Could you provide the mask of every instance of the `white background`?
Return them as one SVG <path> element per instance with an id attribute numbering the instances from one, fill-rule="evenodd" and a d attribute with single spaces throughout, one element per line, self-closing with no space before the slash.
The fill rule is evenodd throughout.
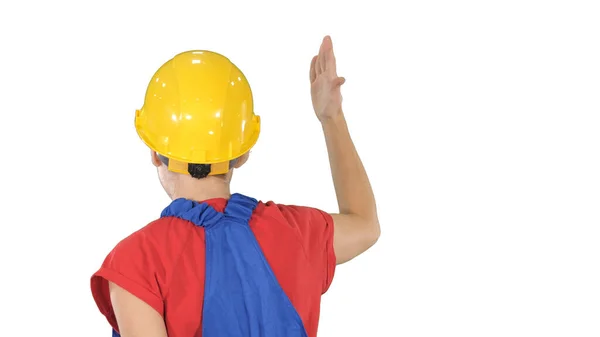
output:
<path id="1" fill-rule="evenodd" d="M 355 1 L 241 2 L 196 0 L 192 2 L 74 1 L 1 2 L 0 9 L 1 47 L 0 58 L 0 141 L 2 160 L 2 214 L 0 232 L 2 336 L 109 336 L 111 331 L 90 297 L 89 278 L 112 247 L 122 238 L 154 219 L 169 202 L 158 182 L 146 148 L 137 137 L 133 125 L 134 110 L 142 106 L 145 89 L 156 68 L 177 53 L 191 49 L 211 49 L 227 55 L 245 72 L 253 87 L 256 111 L 263 118 L 263 133 L 246 167 L 236 172 L 233 189 L 265 200 L 306 205 L 337 211 L 321 130 L 310 107 L 308 66 L 324 34 L 332 35 L 342 77 L 348 78 L 342 93 L 349 126 L 376 191 L 383 233 L 376 247 L 338 270 L 333 285 L 324 297 L 319 336 L 577 336 L 600 336 L 600 12 L 595 1 Z"/>

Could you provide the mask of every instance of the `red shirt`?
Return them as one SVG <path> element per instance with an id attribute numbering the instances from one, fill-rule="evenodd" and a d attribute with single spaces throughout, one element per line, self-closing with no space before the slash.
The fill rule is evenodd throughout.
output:
<path id="1" fill-rule="evenodd" d="M 202 337 L 202 317 L 205 271 L 205 229 L 180 218 L 164 217 L 149 224 L 120 242 L 109 254 L 99 270 L 92 276 L 91 285 L 92 293 L 99 309 L 114 329 L 118 331 L 116 320 L 113 312 L 108 289 L 108 281 L 115 283 L 149 304 L 164 317 L 169 337 Z M 333 246 L 333 220 L 328 213 L 312 208 L 260 202 L 254 212 L 249 224 L 265 256 L 279 283 L 299 314 L 309 337 L 316 337 L 319 318 L 321 295 L 325 293 L 332 281 L 336 264 Z M 205 201 L 218 211 L 223 212 L 227 199 L 212 199 Z"/>

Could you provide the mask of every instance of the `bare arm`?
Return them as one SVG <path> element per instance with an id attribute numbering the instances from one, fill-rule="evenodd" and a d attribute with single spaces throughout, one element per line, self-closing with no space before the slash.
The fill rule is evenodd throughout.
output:
<path id="1" fill-rule="evenodd" d="M 166 329 L 163 317 L 149 305 L 140 299 L 114 283 L 109 282 L 110 296 L 113 308 L 119 328 L 121 337 L 167 337 Z"/>
<path id="2" fill-rule="evenodd" d="M 380 229 L 374 195 L 368 177 L 350 136 L 341 105 L 341 100 L 340 86 L 344 83 L 344 79 L 337 76 L 335 59 L 331 39 L 327 36 L 323 41 L 319 53 L 313 60 L 311 67 L 311 93 L 316 115 L 320 121 L 324 132 L 335 189 L 339 207 L 339 214 L 332 214 L 334 221 L 334 246 L 337 264 L 347 262 L 370 248 L 379 239 Z"/>
<path id="3" fill-rule="evenodd" d="M 348 261 L 362 253 L 375 244 L 379 237 L 380 231 L 374 196 L 365 170 L 349 134 L 345 119 L 342 116 L 336 119 L 324 122 L 323 126 L 335 190 L 339 207 L 339 214 L 332 214 L 334 221 L 334 248 L 337 256 L 336 263 L 340 264 Z"/>

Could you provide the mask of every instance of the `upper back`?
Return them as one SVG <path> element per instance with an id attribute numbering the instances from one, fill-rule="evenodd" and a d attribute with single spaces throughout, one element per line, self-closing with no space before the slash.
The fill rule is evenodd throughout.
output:
<path id="1" fill-rule="evenodd" d="M 146 296 L 150 305 L 163 314 L 170 336 L 201 336 L 206 273 L 206 232 L 204 228 L 179 217 L 163 216 L 125 239 L 111 252 L 103 267 L 125 275 L 150 293 L 145 295 L 143 290 L 128 290 L 141 298 Z M 320 298 L 332 282 L 335 266 L 335 258 L 333 250 L 333 227 L 331 217 L 326 213 L 313 208 L 258 202 L 248 224 L 273 274 L 299 315 L 309 336 L 316 336 L 319 316 Z M 219 212 L 223 212 L 227 204 L 226 199 L 212 199 L 204 202 Z M 95 296 L 97 300 L 103 296 Z"/>

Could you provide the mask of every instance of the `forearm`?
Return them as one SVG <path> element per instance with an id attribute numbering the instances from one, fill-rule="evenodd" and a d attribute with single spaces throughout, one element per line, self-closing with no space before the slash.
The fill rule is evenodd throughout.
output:
<path id="1" fill-rule="evenodd" d="M 343 112 L 336 117 L 321 121 L 325 137 L 333 180 L 339 207 L 340 214 L 354 215 L 362 218 L 368 225 L 379 227 L 378 222 L 374 195 L 366 172 L 351 138 Z"/>

